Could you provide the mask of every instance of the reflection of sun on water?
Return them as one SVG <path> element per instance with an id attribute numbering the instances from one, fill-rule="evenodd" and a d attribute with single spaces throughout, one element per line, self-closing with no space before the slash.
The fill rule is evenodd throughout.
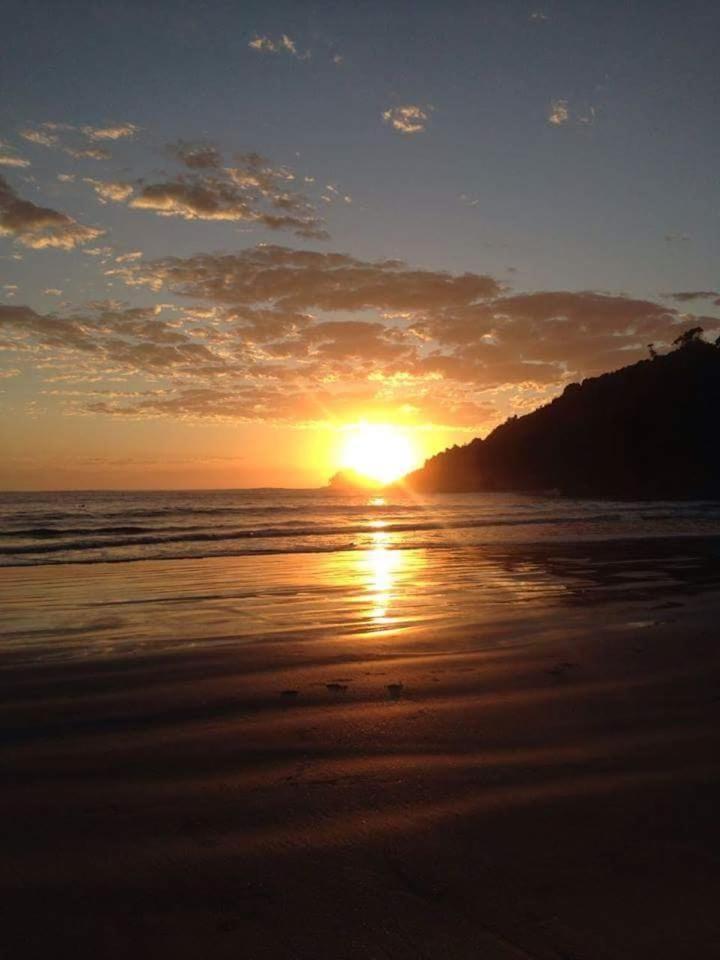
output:
<path id="1" fill-rule="evenodd" d="M 372 534 L 372 547 L 365 555 L 367 566 L 367 585 L 371 598 L 372 607 L 370 613 L 371 619 L 377 623 L 384 622 L 388 619 L 388 612 L 393 596 L 393 589 L 397 575 L 404 563 L 403 551 L 389 549 L 390 538 L 387 533 L 381 531 Z"/>

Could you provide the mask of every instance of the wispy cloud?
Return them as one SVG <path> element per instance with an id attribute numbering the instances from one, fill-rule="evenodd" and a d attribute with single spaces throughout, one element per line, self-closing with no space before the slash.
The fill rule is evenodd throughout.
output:
<path id="1" fill-rule="evenodd" d="M 294 40 L 286 34 L 282 34 L 277 40 L 267 36 L 258 35 L 251 40 L 248 45 L 250 48 L 259 52 L 273 54 L 286 53 L 299 60 L 307 60 L 311 58 L 311 53 L 308 49 L 302 54 L 298 52 L 297 46 Z"/>
<path id="2" fill-rule="evenodd" d="M 0 140 L 0 166 L 19 168 L 25 168 L 30 166 L 30 161 L 18 155 L 16 149 Z"/>
<path id="3" fill-rule="evenodd" d="M 121 139 L 134 137 L 140 128 L 136 125 L 131 123 L 123 123 L 121 124 L 114 124 L 103 127 L 84 126 L 80 128 L 82 133 L 89 139 L 95 141 L 109 140 L 114 141 Z"/>
<path id="4" fill-rule="evenodd" d="M 404 134 L 414 134 L 424 132 L 428 123 L 431 107 L 408 104 L 387 109 L 382 114 L 383 121 L 390 124 L 394 129 Z"/>
<path id="5" fill-rule="evenodd" d="M 138 126 L 129 122 L 98 126 L 85 125 L 81 126 L 65 123 L 48 121 L 38 125 L 26 127 L 20 131 L 20 136 L 27 141 L 36 145 L 59 150 L 76 159 L 106 160 L 111 158 L 111 153 L 104 147 L 96 145 L 102 141 L 116 141 L 121 139 L 134 137 L 139 130 Z"/>

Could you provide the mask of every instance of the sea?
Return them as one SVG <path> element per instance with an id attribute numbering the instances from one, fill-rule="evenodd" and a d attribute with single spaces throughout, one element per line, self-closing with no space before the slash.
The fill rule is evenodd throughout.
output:
<path id="1" fill-rule="evenodd" d="M 203 491 L 0 493 L 0 566 L 31 566 L 289 554 L 412 548 L 437 549 L 488 544 L 571 542 L 720 536 L 720 502 L 629 502 L 540 497 L 511 494 L 456 494 L 423 496 L 397 491 L 377 495 L 305 489 L 247 489 Z"/>
<path id="2" fill-rule="evenodd" d="M 290 661 L 310 665 L 321 655 L 353 659 L 367 643 L 374 658 L 429 643 L 445 653 L 459 643 L 485 649 L 554 628 L 611 630 L 630 623 L 643 630 L 668 619 L 668 610 L 689 609 L 695 593 L 720 590 L 720 503 L 618 502 L 495 494 L 417 496 L 397 491 L 373 494 L 304 490 L 263 489 L 178 492 L 0 493 L 0 669 L 164 657 L 235 656 L 249 644 L 264 657 L 279 656 L 288 644 L 300 644 Z"/>

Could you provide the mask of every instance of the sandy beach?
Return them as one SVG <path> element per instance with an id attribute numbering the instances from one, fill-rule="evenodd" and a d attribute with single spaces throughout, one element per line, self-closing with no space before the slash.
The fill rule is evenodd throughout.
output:
<path id="1" fill-rule="evenodd" d="M 716 547 L 696 544 L 600 544 L 524 550 L 385 551 L 327 556 L 272 557 L 2 570 L 0 584 L 5 620 L 2 712 L 3 770 L 2 955 L 11 958 L 54 954 L 105 957 L 387 958 L 567 958 L 605 960 L 710 957 L 720 948 L 720 829 L 717 819 L 720 676 Z"/>

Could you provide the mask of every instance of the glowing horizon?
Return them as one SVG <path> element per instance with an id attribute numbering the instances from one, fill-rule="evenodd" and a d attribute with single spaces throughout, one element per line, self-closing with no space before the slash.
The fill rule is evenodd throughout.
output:
<path id="1" fill-rule="evenodd" d="M 406 438 L 417 462 L 553 399 L 569 383 L 625 366 L 672 342 L 681 326 L 702 325 L 711 339 L 720 333 L 717 224 L 714 212 L 717 78 L 711 23 L 720 13 L 708 4 L 707 18 L 693 18 L 667 4 L 650 15 L 610 2 L 596 18 L 579 8 L 530 12 L 519 4 L 467 5 L 450 17 L 433 3 L 413 4 L 411 31 L 402 6 L 337 4 L 322 12 L 287 3 L 234 5 L 207 0 L 201 17 L 188 10 L 178 19 L 164 0 L 144 11 L 141 37 L 132 4 L 49 5 L 43 0 L 6 0 L 1 18 L 12 41 L 4 56 L 0 154 L 0 489 L 321 487 L 338 468 L 338 437 L 354 423 L 388 424 Z M 692 164 L 678 164 L 678 144 L 693 143 Z M 660 64 L 694 80 L 678 87 Z M 645 41 L 650 27 L 657 46 L 649 56 Z M 399 472 L 364 463 L 377 476 Z"/>

